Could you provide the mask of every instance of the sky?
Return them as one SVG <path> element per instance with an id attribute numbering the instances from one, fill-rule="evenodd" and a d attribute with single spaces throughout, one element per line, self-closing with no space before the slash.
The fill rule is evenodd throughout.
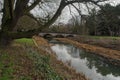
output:
<path id="1" fill-rule="evenodd" d="M 48 12 L 50 15 L 50 16 L 54 16 L 53 15 L 57 9 L 60 2 L 60 0 L 49 0 L 51 1 L 53 2 L 53 4 L 49 5 L 50 6 L 46 8 L 45 11 L 45 12 L 38 9 L 36 8 L 39 7 L 38 5 L 34 10 L 31 11 L 36 17 L 41 16 L 46 16 Z M 65 7 L 65 8 L 62 12 L 61 16 L 57 19 L 56 23 L 60 23 L 59 22 L 63 23 L 67 23 L 68 21 L 71 17 L 71 15 L 68 7 Z M 113 6 L 114 5 L 120 4 L 120 0 L 109 0 L 109 4 L 110 2 Z M 82 10 L 82 14 L 87 14 L 87 11 L 84 5 L 81 6 Z M 77 11 L 72 7 L 71 6 L 72 14 L 74 14 L 78 15 Z M 3 18 L 1 16 L 0 14 L 0 18 Z M 54 4 L 54 1 L 55 3 L 57 4 Z M 4 0 L 0 0 L 1 1 L 2 1 Z M 55 6 L 54 8 L 53 5 Z M 47 0 L 45 0 L 47 1 L 49 1 Z M 1 24 L 1 20 L 0 22 Z M 44 5 L 45 5 L 45 4 L 44 3 Z M 42 4 L 42 6 L 43 6 L 43 5 Z M 51 6 L 51 5 L 52 5 L 52 6 Z"/>
<path id="2" fill-rule="evenodd" d="M 63 9 L 61 16 L 57 19 L 57 21 L 55 22 L 57 25 L 58 23 L 68 23 L 69 19 L 73 17 L 71 15 L 69 10 L 69 7 L 67 6 Z M 58 7 L 59 4 L 60 2 L 60 0 L 50 0 L 54 2 L 55 1 L 55 3 L 57 3 L 57 4 L 52 4 L 52 7 L 47 7 L 45 11 L 49 12 L 49 14 L 51 14 L 51 17 L 55 12 Z M 46 16 L 46 14 L 44 13 L 44 11 L 42 11 L 41 12 L 37 8 L 31 11 L 34 14 L 38 16 L 41 16 L 42 15 L 42 16 Z M 120 0 L 109 0 L 109 2 L 111 5 L 117 5 L 117 4 L 120 4 Z M 81 7 L 82 9 L 81 9 L 82 11 L 81 12 L 82 12 L 82 14 L 88 14 L 88 10 L 86 9 L 85 5 L 81 5 Z M 75 14 L 78 15 L 78 12 L 76 11 L 76 9 L 71 6 L 71 11 L 72 11 L 72 14 Z M 49 10 L 52 10 L 49 12 Z M 103 2 L 102 4 L 104 4 Z M 55 5 L 53 6 L 53 5 Z M 76 4 L 75 4 L 76 5 Z M 55 7 L 54 6 L 55 6 Z M 36 13 L 37 13 L 37 14 Z"/>
<path id="3" fill-rule="evenodd" d="M 120 4 L 120 0 L 110 0 L 110 2 L 111 2 L 116 5 L 116 4 Z"/>

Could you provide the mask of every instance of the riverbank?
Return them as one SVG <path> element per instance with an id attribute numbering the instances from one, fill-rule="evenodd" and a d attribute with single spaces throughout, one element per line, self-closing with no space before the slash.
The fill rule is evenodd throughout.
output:
<path id="1" fill-rule="evenodd" d="M 50 54 L 48 48 L 46 51 L 46 46 L 49 46 L 47 42 L 42 38 L 38 39 L 40 38 L 34 39 L 38 41 L 35 42 L 39 42 L 39 45 L 35 44 L 33 39 L 23 38 L 22 39 L 18 39 L 13 41 L 13 42 L 10 46 L 6 46 L 6 48 L 0 48 L 0 80 L 86 80 L 85 77 L 80 74 L 75 72 L 75 71 L 70 68 L 69 68 L 60 61 L 58 61 L 54 55 Z"/>
<path id="2" fill-rule="evenodd" d="M 105 59 L 105 61 L 115 65 L 120 66 L 120 51 L 116 50 L 108 49 L 110 48 L 105 48 L 97 46 L 86 44 L 82 43 L 72 40 L 65 38 L 55 38 L 58 40 L 68 43 L 72 44 L 87 51 L 88 51 L 100 56 Z"/>
<path id="3" fill-rule="evenodd" d="M 116 37 L 104 36 L 81 36 L 80 35 L 73 37 L 69 38 L 69 39 L 77 41 L 81 43 L 83 43 L 97 46 L 111 49 L 120 51 L 120 37 Z"/>
<path id="4" fill-rule="evenodd" d="M 63 63 L 62 62 L 62 61 L 57 60 L 55 53 L 52 52 L 50 48 L 50 44 L 44 39 L 41 37 L 34 36 L 33 38 L 36 43 L 38 47 L 38 48 L 43 50 L 43 46 L 45 51 L 46 50 L 48 55 L 49 52 L 50 56 L 49 54 L 50 58 L 50 64 L 55 71 L 56 72 L 58 73 L 56 74 L 60 74 L 63 78 L 63 80 L 87 80 L 84 75 L 80 74 L 81 73 L 76 73 L 76 71 L 70 67 L 66 65 Z"/>

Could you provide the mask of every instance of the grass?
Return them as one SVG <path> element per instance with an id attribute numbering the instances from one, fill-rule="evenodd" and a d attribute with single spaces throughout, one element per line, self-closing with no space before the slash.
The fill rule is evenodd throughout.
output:
<path id="1" fill-rule="evenodd" d="M 33 61 L 34 69 L 35 69 L 35 73 L 42 76 L 45 80 L 62 80 L 62 78 L 57 74 L 56 73 L 51 67 L 49 63 L 49 56 L 41 55 L 40 53 L 42 52 L 34 51 L 36 50 L 31 47 L 26 47 L 27 54 L 29 58 Z M 34 45 L 34 43 L 32 39 L 28 38 L 20 38 L 22 39 L 18 39 L 14 40 L 15 42 L 21 44 L 29 46 L 30 45 Z"/>
<path id="2" fill-rule="evenodd" d="M 120 39 L 120 37 L 110 36 L 86 36 L 84 37 L 95 39 L 111 39 L 115 40 Z"/>
<path id="3" fill-rule="evenodd" d="M 20 39 L 15 39 L 14 41 L 17 43 L 27 45 L 34 45 L 34 43 L 32 39 L 30 38 L 22 38 Z"/>
<path id="4" fill-rule="evenodd" d="M 32 80 L 28 77 L 30 77 L 30 75 L 25 73 L 29 72 L 25 69 L 28 68 L 29 66 L 33 66 L 31 65 L 27 65 L 29 62 L 29 64 L 32 63 L 28 57 L 27 58 L 26 51 L 21 47 L 16 47 L 11 46 L 4 48 L 0 48 L 0 80 Z"/>
<path id="5" fill-rule="evenodd" d="M 9 56 L 8 54 L 4 53 L 1 55 L 0 56 L 0 80 L 12 80 L 12 76 L 13 78 L 12 74 L 14 70 L 13 69 L 13 65 L 12 61 Z M 6 61 L 9 60 L 9 62 Z"/>
<path id="6" fill-rule="evenodd" d="M 77 41 L 81 43 L 90 44 L 88 45 L 93 45 L 97 46 L 111 49 L 115 50 L 119 50 L 120 52 L 120 37 L 112 36 L 96 36 L 84 35 L 81 35 L 77 36 L 73 38 L 70 39 Z"/>
<path id="7" fill-rule="evenodd" d="M 16 43 L 20 45 L 15 45 L 7 47 L 4 49 L 1 48 L 0 51 L 0 80 L 62 80 L 62 79 L 54 70 L 50 65 L 49 61 L 49 57 L 48 55 L 44 55 L 43 56 L 44 52 L 40 51 L 39 50 L 35 48 L 33 40 L 29 38 L 23 38 L 19 39 L 15 39 L 13 42 L 13 44 Z"/>
<path id="8" fill-rule="evenodd" d="M 104 38 L 111 39 L 120 39 L 120 36 L 98 36 L 86 35 L 78 35 L 81 37 L 89 38 L 98 39 L 102 39 L 100 38 L 106 39 Z"/>
<path id="9" fill-rule="evenodd" d="M 35 69 L 36 73 L 40 74 L 39 73 L 42 75 L 42 78 L 43 76 L 45 80 L 63 80 L 62 77 L 58 75 L 50 65 L 50 61 L 49 63 L 50 59 L 49 55 L 41 55 L 36 51 L 32 49 L 28 49 L 29 53 L 28 52 L 29 57 L 33 60 L 35 67 Z M 41 73 L 42 73 L 43 74 L 41 74 Z"/>

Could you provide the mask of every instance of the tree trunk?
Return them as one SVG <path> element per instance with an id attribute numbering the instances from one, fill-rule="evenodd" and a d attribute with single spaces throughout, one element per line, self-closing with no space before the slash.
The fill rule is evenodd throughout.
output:
<path id="1" fill-rule="evenodd" d="M 1 31 L 0 34 L 0 47 L 4 47 L 9 45 L 11 43 L 12 39 L 12 38 L 9 37 L 7 33 L 8 32 L 5 32 Z"/>
<path id="2" fill-rule="evenodd" d="M 12 40 L 12 35 L 10 36 L 9 32 L 13 32 L 13 29 L 12 29 L 15 25 L 16 27 L 17 21 L 18 20 L 14 21 L 12 18 L 12 20 L 8 18 L 4 18 L 4 16 L 2 21 L 4 21 L 1 26 L 2 28 L 0 32 L 0 46 L 5 46 L 10 44 Z"/>
<path id="3" fill-rule="evenodd" d="M 0 36 L 0 46 L 4 46 L 9 45 L 12 39 L 9 35 L 8 31 L 9 32 L 12 32 L 14 27 L 15 27 L 19 18 L 16 18 L 13 12 L 13 7 L 12 2 L 8 0 L 4 0 L 4 4 L 3 15 L 1 27 Z"/>
<path id="4" fill-rule="evenodd" d="M 9 0 L 4 0 L 4 4 L 3 15 L 1 27 L 0 36 L 0 46 L 5 46 L 9 44 L 10 40 L 10 38 L 9 40 L 10 36 L 9 38 L 7 32 L 10 30 L 11 20 L 13 20 L 13 16 L 11 8 L 12 8 L 11 3 L 10 4 Z"/>

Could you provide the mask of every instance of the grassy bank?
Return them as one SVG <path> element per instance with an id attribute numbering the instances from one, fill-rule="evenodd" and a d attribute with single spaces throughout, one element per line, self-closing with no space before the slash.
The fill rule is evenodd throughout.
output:
<path id="1" fill-rule="evenodd" d="M 96 39 L 111 39 L 116 40 L 120 39 L 120 37 L 110 36 L 88 36 L 89 38 Z M 87 37 L 87 36 L 86 35 L 86 37 Z"/>
<path id="2" fill-rule="evenodd" d="M 57 60 L 57 58 L 54 52 L 48 51 L 50 53 L 49 57 L 50 55 L 50 66 L 54 69 L 56 73 L 61 75 L 63 79 L 64 80 L 87 80 L 83 74 L 77 73 L 76 72 L 76 71 L 69 66 L 65 64 L 62 63 L 62 61 Z M 51 51 L 50 47 L 50 44 L 46 41 L 48 40 L 43 39 L 42 37 L 34 36 L 34 40 L 37 44 L 39 49 L 44 49 L 40 47 L 43 46 L 41 47 L 45 47 L 43 48 L 48 50 L 50 49 Z M 57 80 L 56 78 L 55 80 Z"/>
<path id="3" fill-rule="evenodd" d="M 18 39 L 14 40 L 14 41 L 11 46 L 7 47 L 3 49 L 0 49 L 0 80 L 62 80 L 62 77 L 54 71 L 54 70 L 50 65 L 49 60 L 49 58 L 50 60 L 49 55 L 41 55 L 45 53 L 42 51 L 40 51 L 35 47 L 32 39 L 24 38 L 20 39 Z"/>
<path id="4" fill-rule="evenodd" d="M 1 57 L 0 55 L 1 59 L 0 57 L 1 60 L 0 60 L 2 63 L 1 62 L 2 66 L 0 69 L 1 73 L 0 71 L 0 80 L 31 80 L 32 71 L 33 72 L 35 70 L 31 67 L 33 67 L 33 63 L 31 59 L 30 59 L 26 53 L 27 53 L 27 52 L 24 47 L 19 45 L 19 46 L 15 44 L 14 45 L 7 47 L 3 49 L 0 49 L 0 53 Z"/>
<path id="5" fill-rule="evenodd" d="M 93 45 L 102 47 L 111 49 L 118 50 L 120 51 L 120 37 L 116 37 L 104 36 L 77 36 L 73 38 L 68 38 L 76 41 L 77 41 L 81 43 L 83 43 Z"/>
<path id="6" fill-rule="evenodd" d="M 36 47 L 34 44 L 33 39 L 27 38 L 20 38 L 22 39 L 17 39 L 13 41 L 13 43 L 9 46 L 5 48 L 0 49 L 0 80 L 86 80 L 85 77 L 66 67 L 62 62 L 57 60 L 55 56 L 48 54 L 45 50 L 41 50 L 41 49 Z M 38 46 L 48 46 L 48 43 L 43 39 L 39 40 L 39 42 L 40 43 L 42 43 Z"/>

